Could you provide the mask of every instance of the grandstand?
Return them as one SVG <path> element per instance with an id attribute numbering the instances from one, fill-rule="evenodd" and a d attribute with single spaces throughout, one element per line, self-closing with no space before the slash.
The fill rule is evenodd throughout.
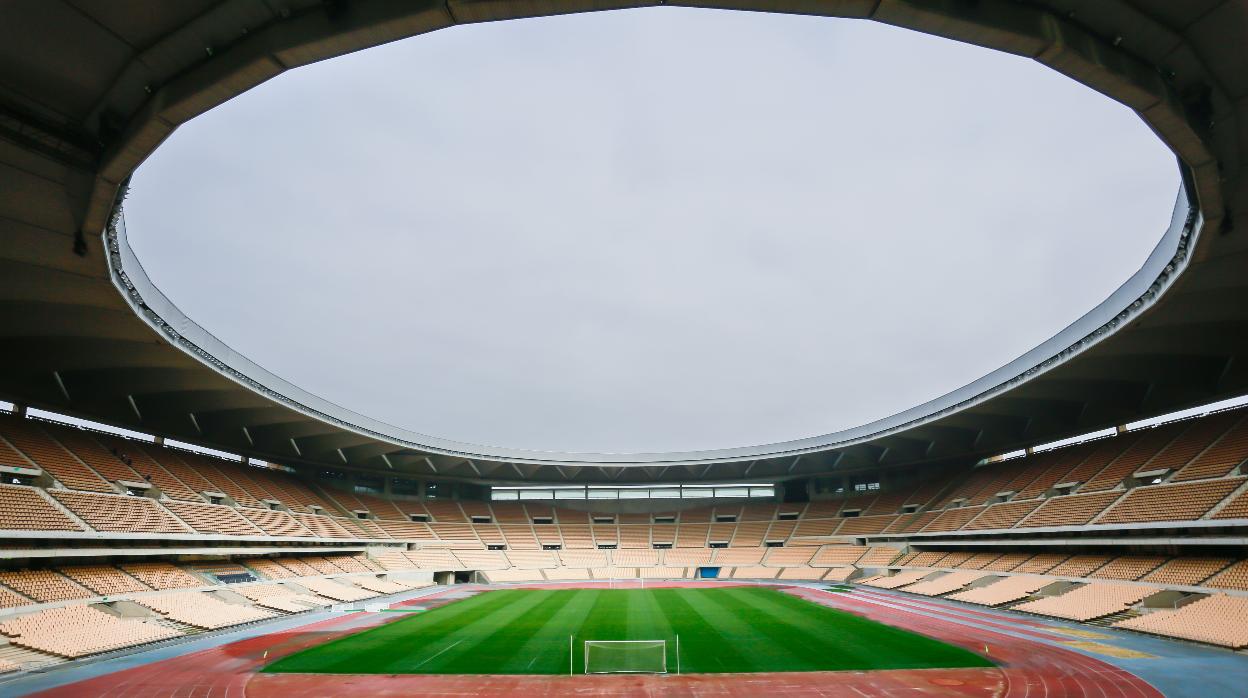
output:
<path id="1" fill-rule="evenodd" d="M 868 425 L 793 442 L 698 452 L 620 455 L 551 453 L 464 444 L 394 428 L 324 401 L 249 362 L 172 306 L 147 275 L 127 241 L 122 207 L 130 174 L 177 126 L 286 70 L 449 25 L 616 7 L 612 4 L 485 2 L 98 3 L 20 0 L 0 6 L 0 222 L 0 299 L 5 337 L 0 373 L 0 695 L 209 693 L 353 695 L 383 688 L 352 673 L 385 675 L 393 692 L 552 693 L 549 674 L 596 673 L 575 642 L 643 641 L 649 650 L 604 671 L 633 671 L 638 692 L 664 693 L 663 674 L 688 669 L 690 690 L 738 695 L 829 689 L 894 695 L 934 686 L 1004 694 L 1237 695 L 1248 675 L 1248 409 L 1248 316 L 1244 312 L 1248 143 L 1248 2 L 736 2 L 721 7 L 867 18 L 1034 59 L 1135 111 L 1176 155 L 1183 181 L 1173 219 L 1141 270 L 1101 304 L 1031 352 L 957 391 Z M 560 687 L 600 687 L 617 677 L 570 677 Z"/>

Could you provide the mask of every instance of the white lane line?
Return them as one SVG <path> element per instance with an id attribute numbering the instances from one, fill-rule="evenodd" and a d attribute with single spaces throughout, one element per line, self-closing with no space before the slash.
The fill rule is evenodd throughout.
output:
<path id="1" fill-rule="evenodd" d="M 465 640 L 461 640 L 454 643 L 450 645 L 434 655 L 433 655 L 419 663 L 412 668 L 421 666 L 426 663 L 432 660 L 448 651 L 464 641 Z"/>

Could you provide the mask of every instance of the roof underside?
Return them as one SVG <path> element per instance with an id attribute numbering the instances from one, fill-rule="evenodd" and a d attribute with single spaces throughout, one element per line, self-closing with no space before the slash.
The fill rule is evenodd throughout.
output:
<path id="1" fill-rule="evenodd" d="M 968 401 L 856 438 L 759 448 L 748 453 L 655 455 L 635 462 L 594 463 L 540 454 L 524 457 L 394 439 L 341 424 L 282 396 L 261 394 L 171 343 L 175 335 L 135 313 L 136 300 L 120 293 L 102 240 L 120 191 L 129 175 L 178 125 L 290 68 L 459 23 L 655 4 L 626 2 L 467 0 L 425 4 L 361 0 L 268 2 L 249 0 L 119 3 L 100 0 L 17 0 L 0 6 L 0 313 L 0 398 L 279 461 L 500 481 L 629 482 L 778 478 L 987 455 L 1248 392 L 1248 232 L 1248 185 L 1241 166 L 1248 142 L 1248 0 L 1109 0 L 975 3 L 886 0 L 730 0 L 705 6 L 869 18 L 1034 58 L 1134 108 L 1173 149 L 1186 170 L 1188 191 L 1199 210 L 1196 245 L 1185 253 L 1187 268 L 1146 312 L 1131 316 L 1104 339 Z"/>

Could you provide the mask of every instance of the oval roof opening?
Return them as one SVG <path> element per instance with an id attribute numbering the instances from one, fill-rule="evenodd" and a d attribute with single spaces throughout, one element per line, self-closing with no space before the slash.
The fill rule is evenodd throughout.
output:
<path id="1" fill-rule="evenodd" d="M 894 414 L 969 383 L 1041 343 L 1101 301 L 1142 265 L 1168 224 L 1179 177 L 1172 155 L 1130 110 L 1032 61 L 882 25 L 847 20 L 673 8 L 655 8 L 456 27 L 292 71 L 182 126 L 135 175 L 126 209 L 129 239 L 152 280 L 183 312 L 243 355 L 302 388 L 369 417 L 438 437 L 489 446 L 569 452 L 623 453 L 713 449 L 777 442 L 833 432 Z"/>

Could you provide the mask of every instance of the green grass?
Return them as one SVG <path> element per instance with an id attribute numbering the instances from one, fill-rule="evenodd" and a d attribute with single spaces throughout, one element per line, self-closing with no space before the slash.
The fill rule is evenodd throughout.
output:
<path id="1" fill-rule="evenodd" d="M 583 673 L 583 640 L 667 639 L 669 671 L 676 671 L 675 636 L 680 635 L 680 663 L 683 673 L 715 673 L 978 667 L 993 665 L 974 653 L 939 641 L 828 608 L 770 589 L 751 587 L 709 589 L 635 589 L 501 590 L 488 592 L 298 652 L 266 667 L 265 672 L 355 674 L 567 674 L 569 670 L 569 636 L 574 636 L 573 672 Z"/>

